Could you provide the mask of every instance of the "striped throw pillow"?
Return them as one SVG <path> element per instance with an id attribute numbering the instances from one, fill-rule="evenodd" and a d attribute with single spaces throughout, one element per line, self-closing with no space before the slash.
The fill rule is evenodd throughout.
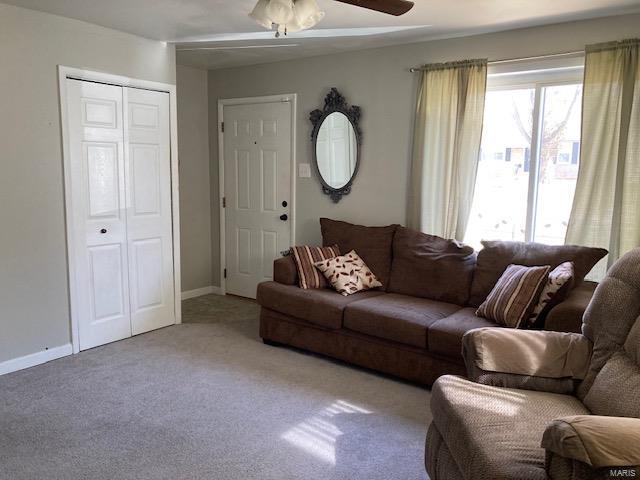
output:
<path id="1" fill-rule="evenodd" d="M 540 266 L 530 267 L 512 264 L 508 266 L 488 296 L 476 311 L 476 315 L 492 320 L 500 325 L 513 328 L 519 328 L 528 319 L 540 296 L 543 287 L 548 278 L 550 266 Z"/>
<path id="2" fill-rule="evenodd" d="M 291 254 L 293 255 L 298 273 L 300 288 L 306 289 L 321 288 L 326 288 L 328 285 L 324 275 L 314 267 L 314 263 L 339 256 L 340 252 L 338 246 L 336 245 L 329 247 L 305 246 L 297 246 L 291 247 Z"/>

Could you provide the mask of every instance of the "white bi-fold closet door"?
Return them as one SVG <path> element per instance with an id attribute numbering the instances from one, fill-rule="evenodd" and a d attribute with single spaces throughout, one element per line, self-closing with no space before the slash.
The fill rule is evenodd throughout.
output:
<path id="1" fill-rule="evenodd" d="M 172 224 L 169 107 L 169 93 L 123 87 L 67 78 L 67 120 L 72 214 L 73 218 L 69 254 L 73 272 L 75 304 L 80 350 L 86 349 L 175 323 Z"/>

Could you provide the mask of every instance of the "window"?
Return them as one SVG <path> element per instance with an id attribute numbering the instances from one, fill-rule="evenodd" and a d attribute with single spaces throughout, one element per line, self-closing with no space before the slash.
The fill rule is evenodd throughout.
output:
<path id="1" fill-rule="evenodd" d="M 578 170 L 582 87 L 580 65 L 568 68 L 519 72 L 492 76 L 490 71 L 485 107 L 482 143 L 473 204 L 464 242 L 480 249 L 482 239 L 533 241 L 550 244 L 563 244 L 572 205 Z"/>

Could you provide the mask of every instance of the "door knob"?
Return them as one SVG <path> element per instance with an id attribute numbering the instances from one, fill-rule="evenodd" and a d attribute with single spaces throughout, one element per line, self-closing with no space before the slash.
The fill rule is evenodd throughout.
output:
<path id="1" fill-rule="evenodd" d="M 288 215 L 287 214 L 283 214 L 278 218 L 283 221 L 287 221 L 288 217 Z"/>
<path id="2" fill-rule="evenodd" d="M 103 234 L 107 233 L 107 229 L 103 228 L 100 230 L 101 235 L 102 234 Z"/>

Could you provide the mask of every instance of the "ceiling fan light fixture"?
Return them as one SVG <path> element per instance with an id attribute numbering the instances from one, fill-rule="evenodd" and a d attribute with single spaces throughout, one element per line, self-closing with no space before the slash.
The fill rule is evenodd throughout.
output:
<path id="1" fill-rule="evenodd" d="M 269 0 L 258 0 L 258 1 L 253 10 L 249 13 L 249 17 L 256 21 L 260 25 L 267 29 L 272 29 L 272 21 L 267 13 L 267 7 L 269 4 Z"/>
<path id="2" fill-rule="evenodd" d="M 292 33 L 311 28 L 317 24 L 324 16 L 324 12 L 319 9 L 316 0 L 259 0 L 249 16 L 260 25 L 268 29 L 275 27 L 277 31 L 276 37 Z"/>
<path id="3" fill-rule="evenodd" d="M 316 25 L 325 16 L 324 12 L 320 10 L 316 1 L 317 0 L 296 0 L 294 5 L 295 15 L 295 20 L 299 25 L 301 29 L 309 29 Z"/>
<path id="4" fill-rule="evenodd" d="M 279 25 L 286 25 L 294 18 L 294 7 L 293 0 L 269 0 L 266 9 L 266 13 L 272 22 Z"/>

